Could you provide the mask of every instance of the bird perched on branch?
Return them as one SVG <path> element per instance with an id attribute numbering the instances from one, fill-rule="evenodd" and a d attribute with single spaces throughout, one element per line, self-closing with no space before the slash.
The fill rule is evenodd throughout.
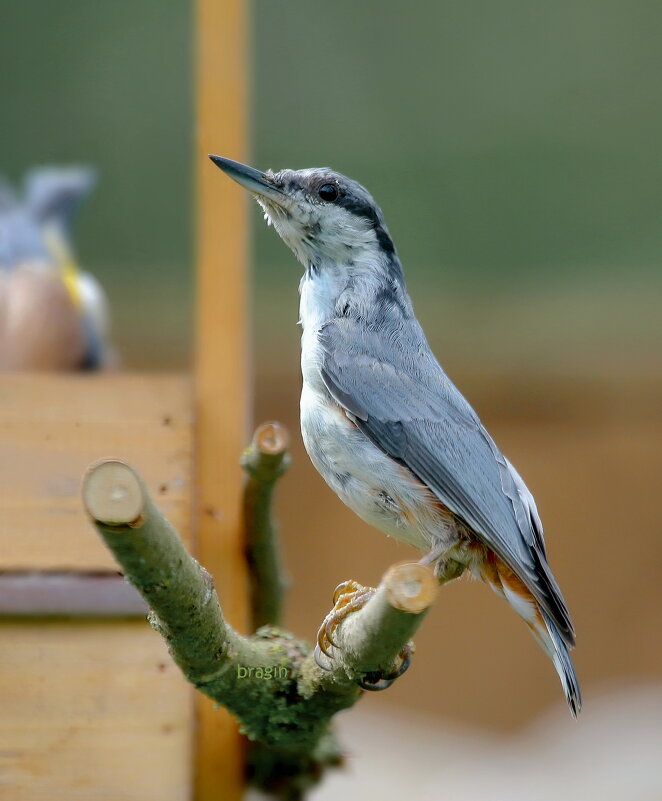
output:
<path id="1" fill-rule="evenodd" d="M 33 169 L 27 174 L 23 196 L 18 198 L 5 183 L 0 183 L 0 370 L 56 370 L 99 369 L 107 366 L 115 359 L 108 340 L 108 314 L 106 298 L 98 282 L 89 274 L 80 270 L 71 246 L 71 223 L 77 209 L 94 184 L 94 173 L 89 168 L 44 168 Z"/>
<path id="2" fill-rule="evenodd" d="M 542 526 L 533 497 L 512 464 L 506 459 L 469 404 L 440 367 L 414 314 L 395 247 L 380 210 L 369 193 L 357 183 L 327 168 L 262 172 L 219 156 L 210 156 L 216 165 L 255 196 L 267 220 L 306 269 L 300 285 L 300 320 L 303 327 L 301 421 L 304 444 L 315 467 L 338 496 L 364 520 L 396 538 L 427 552 L 422 561 L 433 565 L 440 580 L 451 580 L 468 570 L 510 603 L 555 665 L 573 716 L 581 709 L 580 689 L 568 651 L 576 642 L 569 611 L 547 561 Z M 317 640 L 325 654 L 331 640 L 333 625 L 367 596 L 351 599 L 351 586 Z"/>

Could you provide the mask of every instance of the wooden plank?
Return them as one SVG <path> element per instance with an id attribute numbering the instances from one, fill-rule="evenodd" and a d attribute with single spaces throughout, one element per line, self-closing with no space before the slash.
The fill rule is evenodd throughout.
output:
<path id="1" fill-rule="evenodd" d="M 190 797 L 191 767 L 192 692 L 169 657 L 163 641 L 143 623 L 95 622 L 87 623 L 5 623 L 0 626 L 0 797 L 13 801 L 63 801 L 109 799 L 128 801 L 184 801 Z"/>
<path id="2" fill-rule="evenodd" d="M 137 590 L 122 577 L 108 573 L 85 574 L 67 573 L 0 573 L 0 616 L 51 616 L 139 617 L 145 621 L 149 608 Z"/>
<path id="3" fill-rule="evenodd" d="M 197 0 L 198 83 L 196 160 L 198 197 L 198 268 L 195 390 L 196 430 L 196 556 L 214 576 L 225 613 L 232 624 L 243 630 L 247 621 L 246 581 L 240 525 L 240 496 L 242 478 L 237 460 L 248 439 L 248 379 L 249 341 L 247 327 L 247 240 L 246 197 L 209 162 L 207 153 L 219 153 L 239 160 L 246 157 L 246 0 Z M 235 724 L 224 710 L 215 709 L 209 700 L 199 695 L 196 749 L 196 799 L 205 801 L 221 797 L 235 800 L 242 796 L 242 752 Z"/>
<path id="4" fill-rule="evenodd" d="M 141 375 L 119 374 L 94 376 L 17 374 L 0 376 L 0 570 L 116 570 L 115 563 L 84 516 L 79 495 L 81 478 L 89 463 L 109 455 L 128 460 L 142 473 L 154 498 L 183 537 L 188 538 L 190 527 L 190 503 L 192 419 L 189 378 L 177 375 Z"/>

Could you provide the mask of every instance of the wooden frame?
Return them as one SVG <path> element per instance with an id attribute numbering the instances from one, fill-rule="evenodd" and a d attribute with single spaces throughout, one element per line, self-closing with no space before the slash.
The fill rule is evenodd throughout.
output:
<path id="1" fill-rule="evenodd" d="M 240 514 L 243 476 L 237 460 L 249 439 L 247 293 L 247 215 L 245 198 L 208 162 L 207 153 L 216 151 L 241 160 L 246 154 L 246 5 L 244 0 L 197 0 L 197 134 L 194 157 L 197 180 L 197 283 L 196 353 L 194 375 L 6 375 L 0 378 L 0 433 L 4 452 L 0 464 L 0 590 L 1 633 L 17 656 L 8 669 L 15 671 L 0 695 L 12 708 L 0 726 L 0 750 L 20 740 L 26 750 L 2 766 L 15 781 L 22 782 L 22 762 L 34 764 L 42 772 L 58 770 L 59 761 L 48 756 L 50 736 L 35 723 L 26 728 L 41 682 L 73 697 L 82 687 L 98 705 L 117 688 L 107 685 L 106 644 L 131 647 L 135 663 L 118 655 L 112 667 L 120 683 L 134 680 L 121 675 L 124 668 L 136 671 L 135 681 L 153 700 L 161 696 L 165 672 L 169 689 L 158 734 L 149 726 L 150 703 L 122 694 L 120 702 L 139 715 L 158 747 L 189 762 L 165 767 L 159 784 L 181 799 L 182 783 L 193 779 L 196 800 L 239 799 L 243 792 L 243 758 L 236 724 L 227 713 L 199 695 L 195 697 L 196 725 L 189 714 L 193 693 L 164 654 L 163 645 L 144 623 L 125 619 L 145 614 L 143 605 L 115 575 L 118 569 L 81 511 L 80 478 L 91 461 L 111 455 L 125 459 L 139 467 L 155 500 L 215 579 L 226 615 L 236 628 L 246 630 L 247 596 Z M 107 741 L 83 764 L 66 744 L 62 783 L 53 775 L 53 786 L 76 780 L 77 768 L 84 774 L 90 800 L 95 797 L 94 759 L 130 759 L 130 750 L 122 749 L 123 716 L 103 712 L 94 725 L 107 725 L 118 748 L 114 752 Z M 86 723 L 64 696 L 61 704 L 51 703 L 54 720 L 41 723 L 55 732 L 59 717 L 68 715 L 67 725 L 81 731 L 80 743 L 90 744 L 97 734 L 84 735 Z M 23 700 L 10 684 L 24 675 L 33 681 Z M 25 778 L 13 798 L 31 800 L 32 784 Z M 109 769 L 102 794 L 113 793 L 114 772 Z M 83 662 L 72 665 L 69 656 L 69 637 Z"/>
<path id="2" fill-rule="evenodd" d="M 246 0 L 197 0 L 198 71 L 198 131 L 196 151 L 198 182 L 198 279 L 195 388 L 196 436 L 196 489 L 195 506 L 196 556 L 214 576 L 225 612 L 234 625 L 245 631 L 247 616 L 247 592 L 240 524 L 240 494 L 243 478 L 237 459 L 249 436 L 248 394 L 249 356 L 247 324 L 247 203 L 230 181 L 219 180 L 218 172 L 209 162 L 207 153 L 222 153 L 238 159 L 245 158 L 247 113 L 246 94 Z M 241 749 L 234 722 L 225 710 L 216 709 L 208 698 L 197 697 L 196 768 L 196 799 L 206 801 L 217 798 L 222 786 L 224 799 L 240 798 L 243 784 Z"/>

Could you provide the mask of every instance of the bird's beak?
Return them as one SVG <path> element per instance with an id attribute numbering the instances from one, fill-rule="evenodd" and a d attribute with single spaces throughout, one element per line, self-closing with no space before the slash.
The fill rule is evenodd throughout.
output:
<path id="1" fill-rule="evenodd" d="M 268 180 L 265 174 L 249 166 L 217 155 L 210 154 L 209 157 L 222 171 L 249 191 L 254 194 L 271 200 L 281 206 L 285 197 L 285 193 Z"/>

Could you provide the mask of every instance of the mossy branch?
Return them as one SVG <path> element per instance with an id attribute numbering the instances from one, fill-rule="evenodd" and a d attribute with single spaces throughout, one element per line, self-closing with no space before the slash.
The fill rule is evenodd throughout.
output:
<path id="1" fill-rule="evenodd" d="M 362 678 L 392 672 L 399 663 L 399 657 L 433 600 L 438 586 L 430 568 L 418 564 L 396 565 L 387 572 L 376 592 L 362 609 L 348 616 L 334 632 L 335 648 L 329 671 L 319 668 L 309 645 L 285 631 L 265 625 L 249 638 L 239 635 L 224 618 L 211 577 L 187 551 L 177 533 L 152 502 L 139 475 L 126 462 L 106 460 L 91 466 L 83 481 L 83 501 L 90 518 L 129 579 L 150 605 L 152 626 L 165 638 L 173 658 L 189 682 L 235 715 L 249 739 L 261 743 L 259 764 L 253 764 L 253 781 L 283 798 L 300 798 L 306 788 L 316 781 L 326 766 L 338 763 L 342 755 L 329 726 L 334 713 L 353 705 L 363 692 L 358 683 Z"/>

